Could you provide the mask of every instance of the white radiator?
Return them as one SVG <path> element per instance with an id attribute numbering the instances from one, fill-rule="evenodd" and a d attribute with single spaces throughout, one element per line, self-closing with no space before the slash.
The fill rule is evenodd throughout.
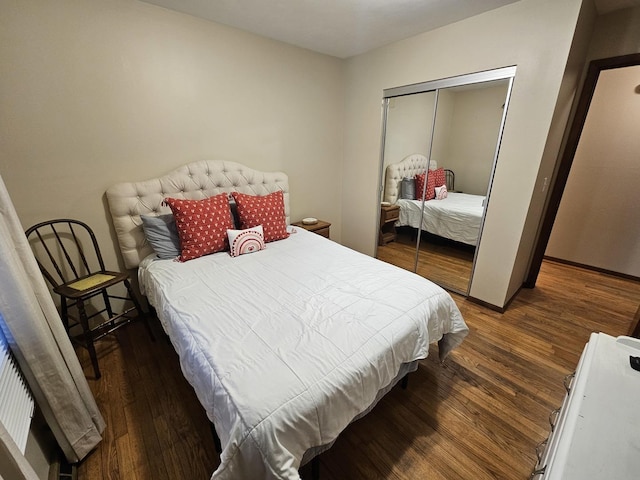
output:
<path id="1" fill-rule="evenodd" d="M 0 421 L 24 454 L 29 430 L 34 411 L 34 401 L 8 345 L 6 339 L 0 327 Z M 0 322 L 4 321 L 0 314 Z"/>

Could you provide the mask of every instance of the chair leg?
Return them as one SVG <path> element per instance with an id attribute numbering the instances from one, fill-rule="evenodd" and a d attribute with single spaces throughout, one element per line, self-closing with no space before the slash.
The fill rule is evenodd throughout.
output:
<path id="1" fill-rule="evenodd" d="M 107 289 L 103 289 L 102 292 L 103 299 L 107 314 L 109 320 L 105 323 L 112 326 L 114 325 L 114 321 L 113 320 L 114 314 Z"/>
<path id="2" fill-rule="evenodd" d="M 87 349 L 93 366 L 96 379 L 100 379 L 101 375 L 98 364 L 97 356 L 94 345 L 93 338 L 88 321 L 84 303 L 81 299 L 77 299 L 77 304 L 79 319 L 83 330 L 83 334 Z"/>
<path id="3" fill-rule="evenodd" d="M 143 312 L 142 308 L 134 294 L 133 290 L 131 287 L 129 280 L 125 280 L 124 283 L 128 293 L 129 297 L 132 301 L 138 313 L 138 317 L 143 321 L 150 337 L 152 341 L 155 341 L 155 337 L 152 331 L 151 326 L 149 322 L 148 315 Z"/>
<path id="4" fill-rule="evenodd" d="M 61 297 L 61 319 L 64 325 L 66 331 L 67 331 L 68 334 L 70 329 L 69 325 L 68 310 L 67 299 L 63 297 Z"/>

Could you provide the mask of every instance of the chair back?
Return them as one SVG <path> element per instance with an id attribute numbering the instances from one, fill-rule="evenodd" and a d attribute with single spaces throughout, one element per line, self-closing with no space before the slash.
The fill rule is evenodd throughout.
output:
<path id="1" fill-rule="evenodd" d="M 105 267 L 95 234 L 86 223 L 71 219 L 55 219 L 36 224 L 29 228 L 25 232 L 41 271 L 46 279 L 54 288 L 60 285 L 97 272 L 105 271 Z"/>

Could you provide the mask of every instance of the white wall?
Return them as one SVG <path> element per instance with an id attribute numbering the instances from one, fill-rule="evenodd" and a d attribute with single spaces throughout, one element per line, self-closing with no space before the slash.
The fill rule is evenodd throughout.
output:
<path id="1" fill-rule="evenodd" d="M 640 250 L 637 243 L 640 238 L 640 213 L 637 190 L 640 180 L 640 94 L 636 90 L 640 84 L 640 66 L 601 71 L 571 169 L 546 252 L 549 256 L 629 275 L 640 276 Z"/>
<path id="2" fill-rule="evenodd" d="M 348 60 L 346 74 L 346 106 L 345 127 L 348 134 L 345 144 L 344 175 L 346 179 L 358 179 L 359 188 L 343 188 L 343 243 L 356 249 L 371 254 L 375 251 L 380 124 L 380 102 L 383 89 L 517 64 L 517 71 L 484 230 L 470 292 L 471 296 L 493 305 L 504 306 L 510 293 L 510 283 L 516 263 L 527 263 L 529 253 L 518 250 L 558 96 L 581 4 L 581 0 L 523 0 L 517 3 L 384 47 Z"/>
<path id="3" fill-rule="evenodd" d="M 340 176 L 343 154 L 343 123 L 344 85 L 343 61 L 134 0 L 31 0 L 24 2 L 0 0 L 0 170 L 24 227 L 48 218 L 67 217 L 82 219 L 95 228 L 108 265 L 116 266 L 116 249 L 103 192 L 113 183 L 148 179 L 167 172 L 187 162 L 205 159 L 233 160 L 266 171 L 285 171 L 290 177 L 292 221 L 311 215 L 332 222 L 331 237 L 340 239 L 342 202 Z"/>

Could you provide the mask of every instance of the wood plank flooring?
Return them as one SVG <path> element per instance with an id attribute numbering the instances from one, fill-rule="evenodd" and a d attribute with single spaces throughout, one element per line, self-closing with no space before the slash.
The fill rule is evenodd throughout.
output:
<path id="1" fill-rule="evenodd" d="M 417 273 L 448 289 L 459 293 L 466 294 L 471 276 L 475 249 L 471 246 L 457 243 L 423 232 L 421 236 L 420 251 L 419 255 Z M 415 230 L 407 227 L 398 228 L 395 241 L 389 243 L 383 246 L 378 246 L 377 258 L 413 272 L 415 263 L 416 237 Z"/>
<path id="2" fill-rule="evenodd" d="M 464 343 L 441 366 L 435 348 L 410 377 L 407 391 L 396 386 L 367 416 L 348 427 L 330 450 L 320 456 L 321 480 L 418 479 L 441 480 L 528 479 L 535 460 L 535 446 L 549 434 L 548 414 L 560 405 L 564 396 L 563 378 L 574 369 L 591 331 L 601 331 L 614 335 L 627 334 L 640 300 L 640 283 L 545 260 L 536 289 L 522 290 L 503 315 L 453 295 L 471 331 Z M 154 322 L 158 340 L 151 342 L 142 325 L 135 324 L 120 331 L 117 338 L 100 341 L 98 352 L 103 378 L 91 380 L 92 371 L 87 355 L 79 354 L 107 426 L 102 443 L 78 466 L 78 480 L 120 480 L 208 479 L 219 463 L 206 417 L 191 387 L 183 378 L 174 349 L 163 338 L 158 324 Z M 303 478 L 309 478 L 308 471 L 303 468 Z"/>

